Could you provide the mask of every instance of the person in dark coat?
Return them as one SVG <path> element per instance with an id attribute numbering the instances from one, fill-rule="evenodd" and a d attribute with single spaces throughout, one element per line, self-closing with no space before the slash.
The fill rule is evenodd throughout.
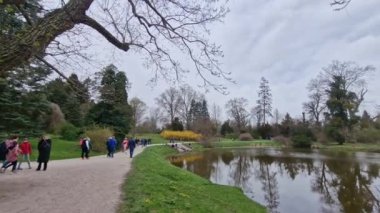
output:
<path id="1" fill-rule="evenodd" d="M 130 152 L 130 158 L 134 157 L 133 156 L 133 153 L 136 146 L 136 140 L 132 138 L 133 139 L 130 139 L 128 143 L 128 147 Z"/>
<path id="2" fill-rule="evenodd" d="M 83 138 L 81 143 L 81 147 L 82 151 L 81 157 L 83 160 L 85 156 L 86 159 L 89 159 L 89 155 L 91 148 L 91 142 L 89 138 L 87 137 L 88 138 Z"/>
<path id="3" fill-rule="evenodd" d="M 44 136 L 43 136 L 39 142 L 38 145 L 38 153 L 39 151 L 38 160 L 38 166 L 36 170 L 36 171 L 40 171 L 42 163 L 44 164 L 44 166 L 43 170 L 45 171 L 47 168 L 47 164 L 49 160 L 50 156 L 52 141 Z"/>

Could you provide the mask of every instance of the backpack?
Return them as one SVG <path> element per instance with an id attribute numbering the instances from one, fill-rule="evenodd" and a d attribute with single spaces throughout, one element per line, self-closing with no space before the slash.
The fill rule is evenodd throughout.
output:
<path id="1" fill-rule="evenodd" d="M 83 149 L 87 149 L 86 142 L 88 140 L 82 140 L 81 147 Z"/>
<path id="2" fill-rule="evenodd" d="M 1 143 L 0 146 L 0 160 L 3 161 L 6 159 L 6 156 L 9 151 L 6 146 L 6 145 L 5 141 Z"/>

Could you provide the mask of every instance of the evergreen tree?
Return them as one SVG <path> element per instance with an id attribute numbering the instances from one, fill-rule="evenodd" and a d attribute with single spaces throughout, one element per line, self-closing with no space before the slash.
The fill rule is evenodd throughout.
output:
<path id="1" fill-rule="evenodd" d="M 201 116 L 204 118 L 205 118 L 209 119 L 210 117 L 208 110 L 207 101 L 204 99 L 202 102 L 201 112 Z"/>
<path id="2" fill-rule="evenodd" d="M 182 122 L 180 121 L 178 117 L 175 117 L 172 123 L 171 124 L 171 129 L 174 131 L 183 131 L 184 129 Z"/>
<path id="3" fill-rule="evenodd" d="M 89 124 L 94 123 L 96 124 L 109 126 L 113 128 L 115 132 L 115 136 L 120 140 L 128 133 L 131 127 L 131 121 L 132 111 L 127 99 L 128 97 L 127 92 L 128 80 L 124 73 L 120 71 L 113 65 L 109 65 L 102 70 L 99 74 L 101 78 L 99 89 L 100 93 L 100 102 L 96 104 L 90 109 L 86 118 L 86 123 Z"/>
<path id="4" fill-rule="evenodd" d="M 191 103 L 190 110 L 190 114 L 191 122 L 193 127 L 193 129 L 195 125 L 199 125 L 199 122 L 206 122 L 210 121 L 210 116 L 208 111 L 207 102 L 205 99 L 202 99 L 198 101 L 196 100 L 192 100 Z"/>
<path id="5" fill-rule="evenodd" d="M 221 134 L 222 136 L 226 136 L 226 134 L 234 132 L 233 131 L 233 130 L 231 126 L 229 124 L 230 121 L 228 120 L 224 122 L 221 127 Z"/>
<path id="6" fill-rule="evenodd" d="M 326 104 L 330 113 L 327 113 L 329 119 L 328 130 L 328 134 L 342 145 L 345 141 L 348 133 L 348 129 L 352 125 L 358 121 L 357 117 L 349 117 L 349 113 L 350 109 L 353 105 L 351 103 L 355 95 L 354 93 L 347 91 L 346 86 L 345 87 L 346 81 L 340 76 L 333 76 L 334 80 L 330 83 L 329 88 L 327 91 L 329 98 Z"/>
<path id="7" fill-rule="evenodd" d="M 78 77 L 75 73 L 72 73 L 69 77 L 69 87 L 72 88 L 72 92 L 71 90 L 70 93 L 73 93 L 77 98 L 80 104 L 84 104 L 89 102 L 90 100 L 89 88 L 87 87 L 85 81 L 88 80 L 86 81 L 90 80 L 88 78 L 83 82 L 80 81 Z"/>
<path id="8" fill-rule="evenodd" d="M 364 110 L 360 121 L 360 127 L 363 128 L 369 128 L 373 126 L 373 122 L 370 115 L 369 114 L 366 110 Z"/>
<path id="9" fill-rule="evenodd" d="M 85 103 L 87 98 L 88 97 L 82 96 L 86 93 L 83 85 L 75 74 L 72 74 L 69 78 L 70 83 L 62 80 L 63 79 L 58 78 L 50 82 L 46 86 L 46 91 L 48 100 L 58 105 L 61 109 L 65 117 L 65 120 L 78 127 L 80 127 L 83 125 L 84 115 L 81 109 L 81 102 Z"/>
<path id="10" fill-rule="evenodd" d="M 128 104 L 128 99 L 127 90 L 126 90 L 128 87 L 128 80 L 124 72 L 117 72 L 115 76 L 115 103 L 120 104 Z"/>
<path id="11" fill-rule="evenodd" d="M 105 67 L 102 72 L 99 73 L 101 77 L 101 80 L 99 89 L 100 95 L 100 99 L 101 101 L 106 103 L 113 104 L 117 101 L 115 101 L 116 97 L 117 99 L 115 90 L 116 88 L 115 83 L 116 85 L 116 72 L 118 72 L 117 68 L 113 65 L 108 65 L 110 66 Z"/>
<path id="12" fill-rule="evenodd" d="M 24 28 L 29 26 L 27 22 L 34 21 L 37 19 L 37 14 L 41 12 L 43 8 L 39 4 L 40 0 L 29 0 L 20 7 L 22 11 L 13 5 L 4 5 L 0 4 L 0 37 L 10 38 L 14 36 Z M 28 17 L 29 20 L 26 20 L 22 17 Z"/>
<path id="13" fill-rule="evenodd" d="M 262 77 L 258 92 L 259 100 L 257 100 L 257 113 L 259 113 L 261 118 L 262 118 L 262 124 L 266 124 L 267 120 L 265 119 L 269 116 L 272 117 L 272 96 L 271 91 L 269 86 L 269 82 L 263 77 Z"/>
<path id="14" fill-rule="evenodd" d="M 49 106 L 45 95 L 41 92 L 43 85 L 44 79 L 50 74 L 50 70 L 47 69 L 39 64 L 32 64 L 32 65 L 20 68 L 16 71 L 8 72 L 6 76 L 0 77 L 0 133 L 8 133 L 15 132 L 23 134 L 40 134 L 45 128 L 45 122 L 46 118 L 49 113 Z"/>
<path id="15" fill-rule="evenodd" d="M 286 137 L 289 137 L 291 134 L 291 130 L 294 126 L 295 125 L 293 120 L 289 114 L 290 113 L 286 113 L 286 114 L 282 122 L 281 121 L 280 129 L 280 133 Z"/>

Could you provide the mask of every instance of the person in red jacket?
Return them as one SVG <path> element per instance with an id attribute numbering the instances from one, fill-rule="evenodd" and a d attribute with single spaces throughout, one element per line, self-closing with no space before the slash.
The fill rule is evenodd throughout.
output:
<path id="1" fill-rule="evenodd" d="M 32 154 L 32 150 L 30 142 L 29 143 L 28 138 L 25 138 L 23 142 L 20 144 L 20 148 L 22 156 L 22 158 L 19 163 L 18 167 L 18 171 L 19 170 L 23 169 L 21 167 L 22 162 L 26 161 L 28 163 L 29 169 L 31 169 L 30 160 L 30 155 Z"/>

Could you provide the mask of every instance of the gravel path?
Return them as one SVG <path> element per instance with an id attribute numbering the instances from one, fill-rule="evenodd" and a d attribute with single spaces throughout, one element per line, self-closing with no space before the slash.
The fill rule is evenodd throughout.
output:
<path id="1" fill-rule="evenodd" d="M 102 213 L 115 212 L 120 200 L 121 192 L 121 186 L 127 173 L 131 167 L 131 159 L 124 153 L 117 153 L 113 159 L 104 156 L 90 157 L 90 160 L 75 159 L 51 161 L 49 162 L 47 171 L 34 171 L 37 165 L 33 161 L 31 170 L 26 169 L 14 174 L 8 169 L 6 173 L 0 174 L 0 212 L 9 213 L 65 213 L 75 213 L 79 212 L 88 213 Z M 135 151 L 136 155 L 141 152 L 143 148 L 137 147 Z M 28 164 L 23 163 L 24 169 Z"/>

